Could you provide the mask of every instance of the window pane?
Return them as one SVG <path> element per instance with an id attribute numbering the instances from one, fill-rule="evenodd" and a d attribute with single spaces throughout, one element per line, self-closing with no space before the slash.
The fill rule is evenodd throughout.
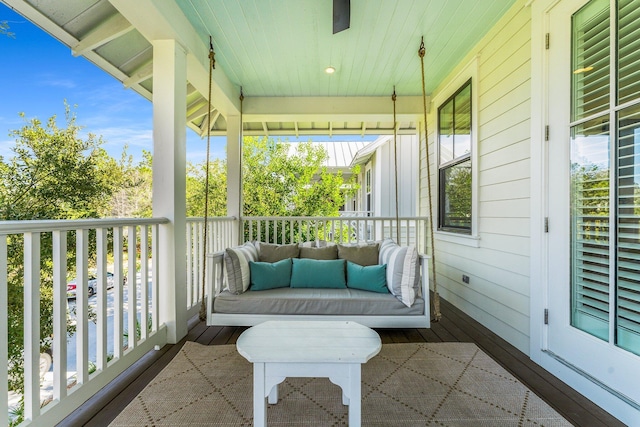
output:
<path id="1" fill-rule="evenodd" d="M 640 105 L 620 111 L 618 118 L 617 193 L 618 206 L 617 261 L 617 309 L 616 313 L 617 323 L 617 342 L 619 346 L 640 355 Z"/>
<path id="2" fill-rule="evenodd" d="M 609 308 L 609 150 L 609 129 L 606 117 L 587 122 L 572 129 L 571 134 L 571 286 L 572 302 L 571 325 L 602 339 L 608 340 Z"/>
<path id="3" fill-rule="evenodd" d="M 572 112 L 571 116 L 574 121 L 605 111 L 609 106 L 609 100 L 610 88 L 609 84 L 610 72 L 609 0 L 593 0 L 573 15 L 572 20 Z"/>
<path id="4" fill-rule="evenodd" d="M 619 82 L 618 89 L 619 105 L 639 96 L 640 94 L 640 0 L 619 0 L 618 5 L 618 75 Z"/>
<path id="5" fill-rule="evenodd" d="M 462 229 L 468 232 L 471 228 L 471 166 L 471 160 L 467 160 L 460 163 L 448 167 L 441 170 L 440 219 L 440 224 L 441 228 L 449 228 Z"/>
<path id="6" fill-rule="evenodd" d="M 471 145 L 471 85 L 467 84 L 455 97 L 454 102 L 454 124 L 455 128 L 454 141 L 454 158 L 458 158 L 467 154 L 470 153 Z"/>
<path id="7" fill-rule="evenodd" d="M 454 159 L 453 155 L 454 133 L 453 123 L 454 117 L 453 115 L 454 111 L 453 98 L 439 109 L 439 140 L 440 160 L 440 164 L 446 163 Z"/>

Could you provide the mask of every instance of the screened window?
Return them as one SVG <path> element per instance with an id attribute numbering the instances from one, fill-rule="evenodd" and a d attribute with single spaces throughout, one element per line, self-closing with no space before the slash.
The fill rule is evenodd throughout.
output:
<path id="1" fill-rule="evenodd" d="M 472 214 L 472 183 L 471 140 L 471 80 L 469 80 L 455 93 L 440 106 L 438 110 L 439 177 L 439 214 L 438 222 L 440 230 L 471 234 Z"/>
<path id="2" fill-rule="evenodd" d="M 616 7 L 612 11 L 609 0 L 593 0 L 573 15 L 572 27 L 571 181 L 571 324 L 575 327 L 636 354 L 640 353 L 640 0 L 620 0 L 613 3 Z"/>

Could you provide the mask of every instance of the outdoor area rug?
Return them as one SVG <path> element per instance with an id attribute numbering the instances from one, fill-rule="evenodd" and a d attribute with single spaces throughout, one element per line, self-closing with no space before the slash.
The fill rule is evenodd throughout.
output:
<path id="1" fill-rule="evenodd" d="M 408 343 L 404 344 L 385 344 L 379 354 L 362 366 L 362 426 L 425 426 L 429 425 L 462 426 L 570 426 L 568 422 L 543 401 L 472 343 Z M 252 382 L 253 366 L 238 354 L 234 345 L 207 346 L 188 341 L 172 361 L 125 409 L 110 426 L 251 426 L 253 409 Z M 346 426 L 348 421 L 348 407 L 342 405 L 341 389 L 324 378 L 288 378 L 279 387 L 280 400 L 274 405 L 267 405 L 268 426 Z"/>

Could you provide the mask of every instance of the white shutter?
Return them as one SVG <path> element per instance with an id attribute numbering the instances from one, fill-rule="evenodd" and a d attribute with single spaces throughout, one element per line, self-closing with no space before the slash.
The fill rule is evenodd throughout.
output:
<path id="1" fill-rule="evenodd" d="M 616 344 L 621 347 L 640 355 L 640 105 L 621 110 L 618 114 L 617 173 L 617 256 L 616 265 L 617 271 Z"/>

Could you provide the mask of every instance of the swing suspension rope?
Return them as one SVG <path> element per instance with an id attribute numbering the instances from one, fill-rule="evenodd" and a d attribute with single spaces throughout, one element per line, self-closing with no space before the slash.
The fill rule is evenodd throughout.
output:
<path id="1" fill-rule="evenodd" d="M 392 95 L 393 107 L 393 116 L 394 138 L 394 147 L 395 187 L 395 205 L 396 227 L 396 240 L 399 245 L 400 243 L 400 231 L 399 210 L 399 206 L 398 199 L 399 201 L 398 190 L 398 172 L 397 149 L 397 132 L 396 109 L 396 100 L 397 98 L 394 84 L 394 90 Z"/>
<path id="2" fill-rule="evenodd" d="M 435 247 L 433 228 L 432 190 L 431 183 L 430 161 L 428 137 L 427 114 L 425 80 L 424 61 L 425 51 L 424 38 L 422 37 L 420 46 L 418 52 L 421 62 L 422 90 L 423 97 L 424 131 L 426 157 L 427 171 L 428 204 L 429 208 L 429 230 L 431 250 L 431 270 L 433 277 L 433 290 L 434 296 L 433 300 L 434 314 L 434 321 L 438 322 L 441 318 L 439 294 L 437 289 L 436 272 Z"/>
<path id="3" fill-rule="evenodd" d="M 212 83 L 212 73 L 215 68 L 215 55 L 212 42 L 212 38 L 210 35 L 209 64 L 208 102 L 208 112 L 206 120 L 207 126 L 206 162 L 205 171 L 205 192 L 204 215 L 204 228 L 203 233 L 204 245 L 202 265 L 203 266 L 202 283 L 201 296 L 202 300 L 199 315 L 199 319 L 203 321 L 206 320 L 206 300 L 204 296 L 205 295 L 206 265 L 206 257 L 208 246 L 208 216 L 209 182 L 210 150 L 211 122 L 211 105 Z"/>

